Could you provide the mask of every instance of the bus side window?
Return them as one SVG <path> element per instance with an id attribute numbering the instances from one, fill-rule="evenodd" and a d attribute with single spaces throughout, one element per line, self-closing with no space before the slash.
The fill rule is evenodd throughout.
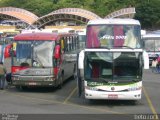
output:
<path id="1" fill-rule="evenodd" d="M 79 40 L 77 35 L 75 39 L 76 39 L 77 47 L 78 50 L 80 48 L 79 44 Z"/>
<path id="2" fill-rule="evenodd" d="M 70 44 L 69 37 L 67 37 L 67 51 L 70 51 Z"/>
<path id="3" fill-rule="evenodd" d="M 74 41 L 74 36 L 72 36 L 72 42 L 73 50 L 75 50 Z"/>
<path id="4" fill-rule="evenodd" d="M 70 51 L 72 51 L 72 39 L 73 38 L 69 37 L 69 41 Z"/>
<path id="5" fill-rule="evenodd" d="M 75 35 L 73 38 L 74 42 L 74 46 L 75 50 L 77 49 L 76 46 L 76 40 Z"/>
<path id="6" fill-rule="evenodd" d="M 69 37 L 69 51 L 73 50 L 72 49 L 71 43 L 72 45 L 71 37 Z"/>
<path id="7" fill-rule="evenodd" d="M 76 35 L 75 37 L 74 35 L 75 47 L 77 50 L 77 43 L 78 43 Z"/>
<path id="8" fill-rule="evenodd" d="M 64 52 L 68 51 L 67 50 L 67 39 L 68 38 L 64 37 Z"/>
<path id="9" fill-rule="evenodd" d="M 71 38 L 72 44 L 71 42 L 72 48 L 72 52 L 74 50 L 74 46 L 73 43 L 74 45 L 73 39 L 73 35 Z"/>
<path id="10" fill-rule="evenodd" d="M 74 50 L 76 50 L 75 45 L 75 36 L 72 37 L 73 42 L 73 46 Z"/>
<path id="11" fill-rule="evenodd" d="M 70 44 L 69 42 L 70 47 L 70 51 L 72 51 L 72 40 L 70 36 L 69 38 Z"/>
<path id="12" fill-rule="evenodd" d="M 64 51 L 65 47 L 63 46 L 65 46 L 64 43 L 64 38 L 62 38 L 60 42 L 61 42 L 61 52 L 64 53 Z"/>

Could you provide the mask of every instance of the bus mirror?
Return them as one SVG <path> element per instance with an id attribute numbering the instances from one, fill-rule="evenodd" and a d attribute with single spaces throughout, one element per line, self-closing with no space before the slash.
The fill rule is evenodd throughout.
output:
<path id="1" fill-rule="evenodd" d="M 56 45 L 55 48 L 54 54 L 54 58 L 59 59 L 60 57 L 60 45 Z"/>
<path id="2" fill-rule="evenodd" d="M 14 54 L 12 55 L 16 56 L 16 49 L 17 43 L 14 42 L 12 45 L 11 54 Z"/>
<path id="3" fill-rule="evenodd" d="M 84 50 L 83 50 L 79 53 L 78 64 L 78 68 L 80 69 L 84 69 Z"/>
<path id="4" fill-rule="evenodd" d="M 12 45 L 10 44 L 6 46 L 5 45 L 4 52 L 4 58 L 8 58 L 12 55 L 10 55 L 10 52 Z"/>
<path id="5" fill-rule="evenodd" d="M 143 53 L 144 66 L 144 69 L 149 69 L 149 57 L 147 52 L 145 50 Z"/>

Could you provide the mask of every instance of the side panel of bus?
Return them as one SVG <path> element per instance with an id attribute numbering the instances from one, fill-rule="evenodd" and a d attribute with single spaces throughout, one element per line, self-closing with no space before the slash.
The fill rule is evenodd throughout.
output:
<path id="1" fill-rule="evenodd" d="M 56 44 L 60 45 L 61 53 L 60 51 L 61 56 L 59 60 L 59 72 L 58 74 L 60 79 L 60 76 L 64 77 L 63 78 L 63 80 L 65 80 L 74 75 L 72 74 L 74 73 L 76 60 L 77 50 L 79 47 L 78 40 L 77 36 L 65 36 L 61 38 L 59 42 L 58 40 Z"/>

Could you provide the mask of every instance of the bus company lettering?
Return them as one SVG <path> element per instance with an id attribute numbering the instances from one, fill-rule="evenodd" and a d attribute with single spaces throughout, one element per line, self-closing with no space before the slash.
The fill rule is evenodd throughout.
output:
<path id="1" fill-rule="evenodd" d="M 102 83 L 92 82 L 88 82 L 88 85 L 95 86 L 102 86 L 104 84 Z"/>
<path id="2" fill-rule="evenodd" d="M 115 36 L 115 39 L 122 39 L 122 40 L 126 39 L 126 36 L 122 36 L 124 35 L 120 36 Z"/>
<path id="3" fill-rule="evenodd" d="M 119 39 L 117 40 L 122 39 L 122 40 L 126 39 L 127 36 L 120 35 L 118 36 L 105 35 L 99 39 Z"/>
<path id="4" fill-rule="evenodd" d="M 114 39 L 114 36 L 108 35 L 104 35 L 104 36 L 99 39 Z"/>

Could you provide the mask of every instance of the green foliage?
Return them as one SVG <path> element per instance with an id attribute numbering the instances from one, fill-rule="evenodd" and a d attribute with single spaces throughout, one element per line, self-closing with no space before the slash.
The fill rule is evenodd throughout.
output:
<path id="1" fill-rule="evenodd" d="M 159 27 L 160 25 L 160 4 L 160 0 L 0 0 L 0 7 L 6 7 L 10 6 L 20 8 L 25 9 L 37 15 L 38 16 L 42 16 L 48 14 L 53 11 L 58 9 L 65 8 L 81 8 L 92 12 L 100 16 L 100 17 L 104 17 L 112 12 L 113 12 L 120 9 L 130 7 L 136 7 L 136 14 L 135 18 L 139 20 L 140 20 L 141 24 L 142 24 L 142 28 L 150 28 L 154 29 Z"/>
<path id="2" fill-rule="evenodd" d="M 8 7 L 10 6 L 20 8 L 25 9 L 37 15 L 37 16 L 41 16 L 47 14 L 51 11 L 53 10 L 53 5 L 54 5 L 52 0 L 3 0 L 1 3 L 0 1 L 1 7 Z"/>
<path id="3" fill-rule="evenodd" d="M 135 17 L 140 20 L 143 28 L 150 29 L 158 29 L 160 26 L 160 7 L 157 6 L 160 6 L 160 0 L 147 0 L 141 4 L 138 5 L 136 9 L 137 13 Z"/>

